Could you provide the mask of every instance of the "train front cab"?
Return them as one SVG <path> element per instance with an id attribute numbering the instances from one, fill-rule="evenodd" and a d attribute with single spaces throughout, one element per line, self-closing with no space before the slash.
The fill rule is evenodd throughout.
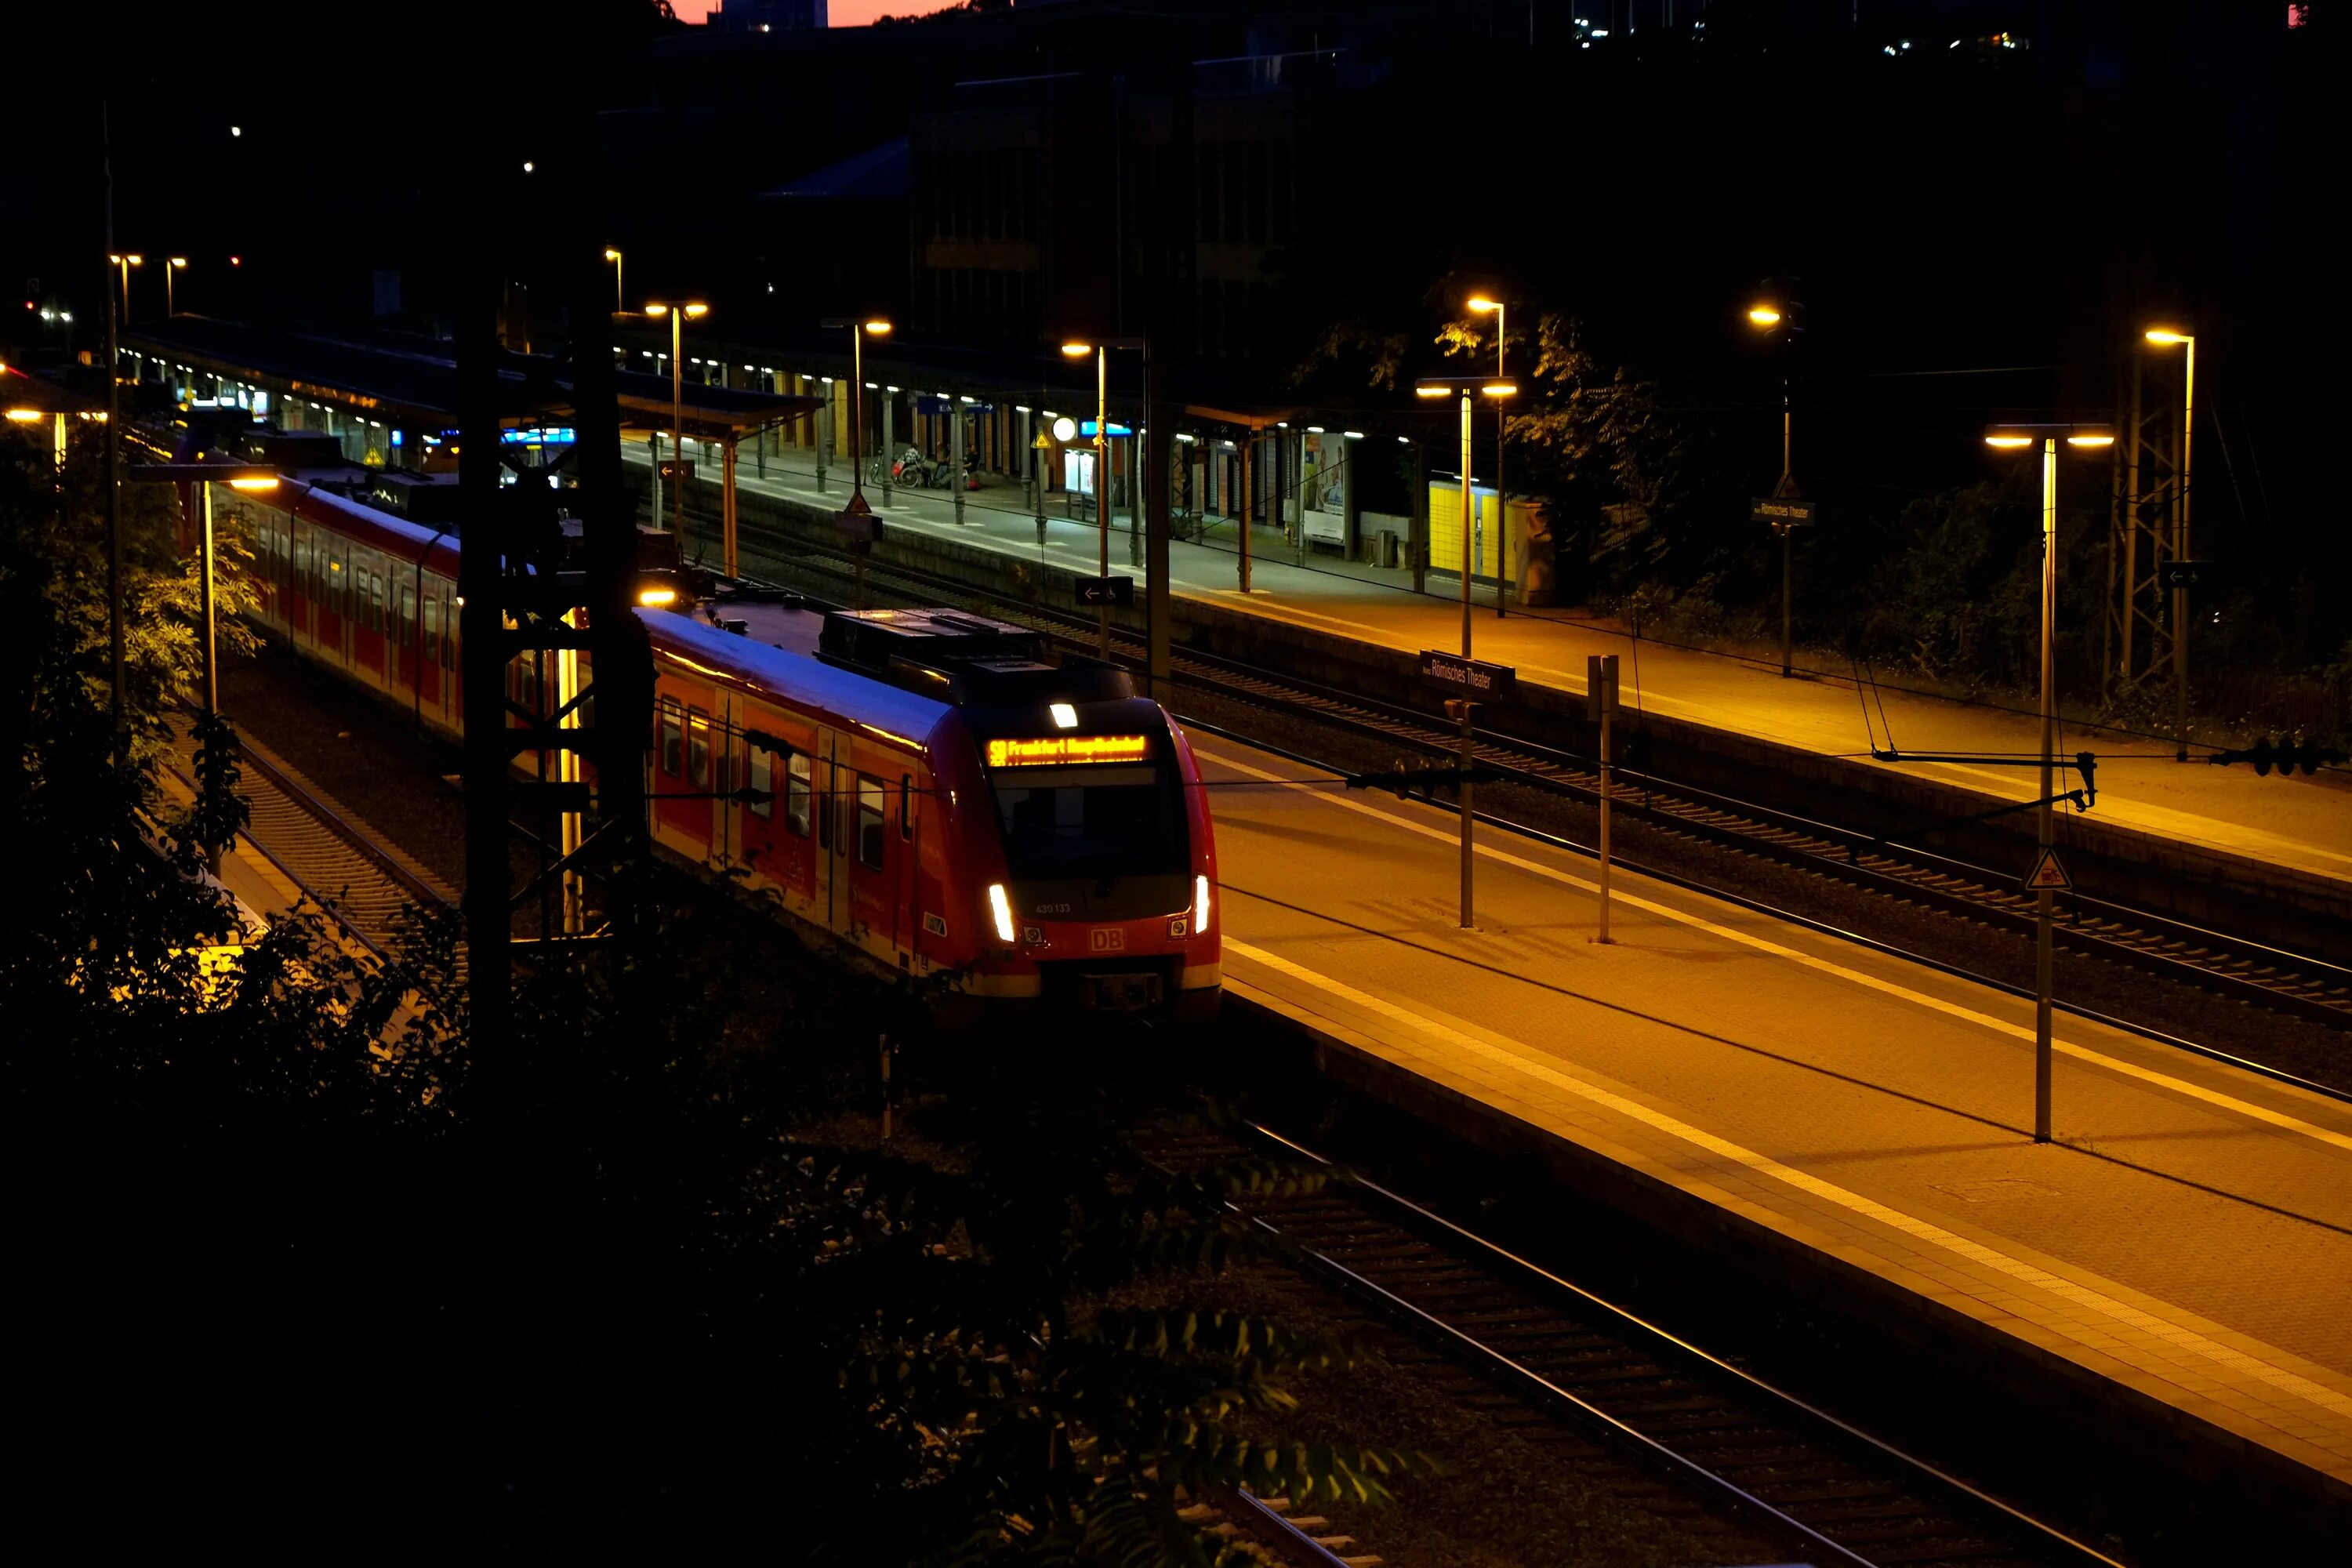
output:
<path id="1" fill-rule="evenodd" d="M 956 755 L 957 793 L 972 809 L 958 809 L 980 908 L 984 949 L 973 965 L 970 989 L 984 996 L 1036 998 L 1048 1007 L 1171 1014 L 1191 1022 L 1213 1016 L 1222 993 L 1214 839 L 1196 763 L 1180 730 L 1155 702 L 1131 699 L 1004 710 L 962 709 L 945 728 L 966 729 L 970 743 L 944 748 Z"/>

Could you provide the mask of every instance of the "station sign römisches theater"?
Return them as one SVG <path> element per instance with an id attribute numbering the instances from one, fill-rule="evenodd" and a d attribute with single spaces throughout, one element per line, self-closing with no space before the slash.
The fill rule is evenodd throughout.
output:
<path id="1" fill-rule="evenodd" d="M 1488 663 L 1435 650 L 1422 651 L 1422 677 L 1449 690 L 1470 698 L 1491 699 L 1510 691 L 1516 680 L 1515 668 Z"/>

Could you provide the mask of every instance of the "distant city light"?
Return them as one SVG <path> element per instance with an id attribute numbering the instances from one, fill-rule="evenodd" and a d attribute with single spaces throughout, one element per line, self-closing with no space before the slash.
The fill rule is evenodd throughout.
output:
<path id="1" fill-rule="evenodd" d="M 242 138 L 242 126 L 233 125 L 229 128 L 232 138 Z"/>

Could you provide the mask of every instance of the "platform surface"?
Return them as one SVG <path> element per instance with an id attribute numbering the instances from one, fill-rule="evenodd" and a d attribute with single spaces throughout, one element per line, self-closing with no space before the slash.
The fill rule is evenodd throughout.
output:
<path id="1" fill-rule="evenodd" d="M 1477 836 L 1476 931 L 1458 929 L 1458 843 L 1451 813 L 1340 789 L 1313 770 L 1215 737 L 1195 736 L 1217 823 L 1227 984 L 1350 1048 L 1394 1065 L 1959 1313 L 1980 1331 L 2013 1339 L 2352 1487 L 2352 1105 L 2062 1014 L 2055 1035 L 2053 1143 L 2032 1142 L 2032 1005 L 1909 962 L 1622 871 L 1615 878 L 1611 945 L 1598 944 L 1596 866 L 1589 858 L 1488 827 Z"/>
<path id="2" fill-rule="evenodd" d="M 1630 637 L 1623 630 L 1554 609 L 1495 616 L 1489 586 L 1476 586 L 1473 645 L 1479 658 L 1517 668 L 1520 679 L 1581 693 L 1588 654 L 1618 654 L 1625 704 L 1822 754 L 1866 760 L 1873 747 L 2039 757 L 2039 720 L 2032 713 L 1876 686 L 1859 688 L 1851 670 L 1804 667 L 1810 656 L 1800 651 L 1798 679 L 1781 679 L 1776 664 Z M 2201 747 L 2182 765 L 2169 742 L 2062 730 L 2060 752 L 2092 750 L 2100 753 L 2098 816 L 2166 837 L 2352 883 L 2352 770 L 2287 779 L 2206 764 Z M 1171 584 L 1176 595 L 1316 631 L 1407 651 L 1460 647 L 1458 580 L 1431 575 L 1429 594 L 1412 594 L 1410 574 L 1311 555 L 1302 567 L 1277 529 L 1254 529 L 1252 593 L 1238 592 L 1234 527 L 1222 522 L 1204 542 L 1171 542 Z M 1066 518 L 1062 496 L 1052 497 L 1044 542 L 1018 487 L 999 482 L 967 497 L 963 524 L 956 524 L 950 491 L 866 489 L 866 500 L 893 527 L 922 531 L 1077 575 L 1097 572 L 1100 543 L 1094 525 Z M 743 491 L 838 510 L 849 497 L 848 470 L 836 467 L 818 491 L 808 451 L 768 455 L 764 479 L 748 452 L 738 468 Z M 1945 763 L 1875 764 L 2011 801 L 2035 798 L 2038 768 Z M 1110 571 L 1140 577 L 1120 517 L 1114 517 Z M 755 573 L 761 557 L 747 540 L 742 563 Z M 630 458 L 643 466 L 642 447 L 629 447 Z"/>

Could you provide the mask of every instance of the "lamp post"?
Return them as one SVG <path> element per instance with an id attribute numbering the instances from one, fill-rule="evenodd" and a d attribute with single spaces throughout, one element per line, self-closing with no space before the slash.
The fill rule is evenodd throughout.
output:
<path id="1" fill-rule="evenodd" d="M 862 367 L 862 342 L 865 335 L 887 336 L 894 328 L 887 319 L 874 318 L 824 318 L 820 324 L 830 329 L 848 328 L 853 338 L 852 416 L 853 469 L 853 498 L 846 510 L 863 514 L 870 510 L 863 496 L 862 480 L 866 461 L 866 447 L 863 424 L 865 383 Z"/>
<path id="2" fill-rule="evenodd" d="M 1792 384 L 1790 368 L 1786 356 L 1801 329 L 1795 319 L 1802 308 L 1793 300 L 1777 301 L 1762 297 L 1745 312 L 1749 324 L 1759 332 L 1778 333 L 1784 356 L 1782 365 L 1781 470 L 1775 499 L 1788 499 L 1793 495 L 1792 454 Z M 1782 544 L 1781 608 L 1782 612 L 1782 647 L 1781 673 L 1784 678 L 1793 678 L 1792 642 L 1793 616 L 1792 561 L 1793 526 L 1785 519 L 1774 524 Z"/>
<path id="3" fill-rule="evenodd" d="M 1127 337 L 1064 342 L 1062 352 L 1066 358 L 1082 359 L 1091 353 L 1097 358 L 1097 411 L 1096 437 L 1095 484 L 1099 541 L 1099 575 L 1107 582 L 1098 607 L 1098 656 L 1106 661 L 1110 658 L 1110 609 L 1107 586 L 1109 559 L 1109 423 L 1108 419 L 1107 384 L 1108 353 L 1114 349 L 1129 349 L 1143 352 L 1148 376 L 1149 360 L 1147 339 Z"/>
<path id="4" fill-rule="evenodd" d="M 2158 327 L 2145 331 L 2145 341 L 2159 346 L 2182 345 L 2185 351 L 2179 474 L 2180 498 L 2179 522 L 2172 551 L 2176 563 L 2189 559 L 2193 488 L 2191 480 L 2191 444 L 2193 433 L 2195 334 Z M 2187 701 L 2188 646 L 2187 588 L 2177 584 L 2171 595 L 2172 649 L 2176 694 L 2176 761 L 2189 761 L 2188 706 Z"/>
<path id="5" fill-rule="evenodd" d="M 625 314 L 625 297 L 623 280 L 623 253 L 620 249 L 608 247 L 603 252 L 604 258 L 615 267 L 615 314 Z"/>
<path id="6" fill-rule="evenodd" d="M 2054 624 L 2057 571 L 2057 458 L 2061 443 L 2074 450 L 2102 450 L 2113 446 L 2115 434 L 2108 426 L 2085 425 L 1997 426 L 1985 433 L 1986 445 L 1999 451 L 2021 451 L 2040 445 L 2042 454 L 2042 512 L 2043 558 L 2041 601 L 2041 791 L 2037 807 L 2037 871 L 2053 852 L 2055 755 Z M 2047 1142 L 2051 1140 L 2053 952 L 2054 889 L 2045 885 L 2036 889 L 2037 959 L 2035 1095 L 2035 1142 Z"/>
<path id="7" fill-rule="evenodd" d="M 167 319 L 176 314 L 173 281 L 176 271 L 186 268 L 188 265 L 187 258 L 175 256 L 168 258 L 164 271 L 167 295 Z"/>
<path id="8" fill-rule="evenodd" d="M 682 361 L 681 343 L 682 323 L 685 319 L 698 319 L 708 312 L 708 304 L 698 302 L 677 303 L 657 301 L 646 304 L 645 314 L 656 320 L 667 316 L 670 325 L 672 344 L 670 355 L 673 384 L 673 531 L 682 546 L 684 487 L 682 417 Z"/>
<path id="9" fill-rule="evenodd" d="M 130 310 L 130 269 L 133 267 L 143 265 L 143 255 L 114 253 L 109 256 L 110 261 L 117 266 L 121 281 L 121 319 L 127 326 Z"/>
<path id="10" fill-rule="evenodd" d="M 1471 584 L 1475 565 L 1473 552 L 1474 506 L 1472 474 L 1473 400 L 1480 395 L 1497 402 L 1517 393 L 1515 384 L 1491 377 L 1449 376 L 1423 378 L 1415 384 L 1416 395 L 1429 399 L 1459 396 L 1459 411 L 1462 495 L 1461 513 L 1461 656 L 1465 662 L 1474 657 Z M 1474 813 L 1470 776 L 1474 741 L 1474 705 L 1465 698 L 1459 702 L 1461 784 L 1459 789 L 1460 893 L 1459 926 L 1470 930 L 1475 924 L 1474 879 Z"/>
<path id="11" fill-rule="evenodd" d="M 1497 546 L 1498 579 L 1496 604 L 1496 617 L 1501 619 L 1506 614 L 1506 579 L 1508 569 L 1507 493 L 1506 468 L 1507 411 L 1497 404 Z M 1475 295 L 1467 300 L 1468 308 L 1475 312 L 1496 315 L 1497 382 L 1507 379 L 1507 310 L 1506 301 Z"/>
<path id="12" fill-rule="evenodd" d="M 221 481 L 242 492 L 275 490 L 280 483 L 278 472 L 268 467 L 216 462 L 142 464 L 125 469 L 125 482 L 195 482 L 200 500 L 200 534 L 201 696 L 203 711 L 210 716 L 217 710 L 216 647 L 215 599 L 215 532 L 211 484 Z"/>

